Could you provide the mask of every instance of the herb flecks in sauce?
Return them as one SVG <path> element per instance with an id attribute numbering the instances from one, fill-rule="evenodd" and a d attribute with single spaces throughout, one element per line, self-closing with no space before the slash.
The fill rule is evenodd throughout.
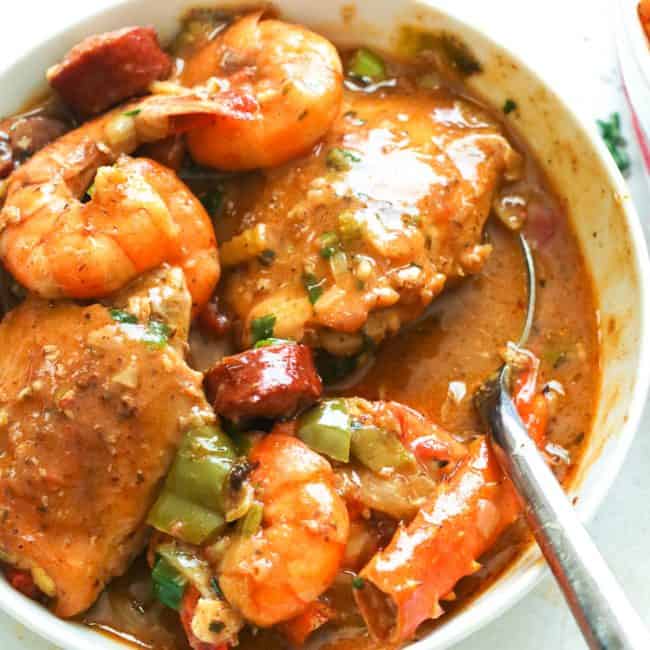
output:
<path id="1" fill-rule="evenodd" d="M 621 131 L 621 125 L 620 116 L 617 112 L 611 114 L 609 120 L 596 120 L 602 137 L 617 166 L 621 172 L 628 172 L 630 165 L 630 161 L 629 156 L 626 150 L 626 141 L 623 137 Z"/>
<path id="2" fill-rule="evenodd" d="M 252 342 L 256 343 L 261 340 L 272 338 L 276 321 L 276 316 L 272 314 L 268 314 L 255 319 L 251 323 L 251 332 Z"/>
<path id="3" fill-rule="evenodd" d="M 513 99 L 509 98 L 505 100 L 503 107 L 503 113 L 507 115 L 516 110 L 518 106 L 516 102 Z"/>

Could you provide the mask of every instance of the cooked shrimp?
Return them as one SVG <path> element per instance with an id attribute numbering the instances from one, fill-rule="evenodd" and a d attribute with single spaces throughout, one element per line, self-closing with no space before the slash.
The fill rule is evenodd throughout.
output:
<path id="1" fill-rule="evenodd" d="M 457 581 L 481 568 L 476 560 L 492 546 L 501 534 L 521 513 L 521 504 L 511 483 L 502 470 L 486 436 L 471 442 L 467 455 L 458 463 L 408 525 L 398 529 L 390 543 L 370 560 L 359 575 L 366 581 L 365 589 L 354 592 L 355 598 L 371 633 L 380 640 L 401 643 L 412 637 L 420 624 L 427 619 L 439 617 L 444 612 L 439 602 L 450 595 Z M 531 353 L 520 352 L 525 364 L 516 382 L 515 403 L 531 437 L 542 449 L 546 438 L 546 408 L 544 394 L 537 392 L 536 379 L 539 362 Z"/>
<path id="2" fill-rule="evenodd" d="M 303 27 L 276 20 L 262 20 L 260 11 L 241 19 L 187 61 L 182 77 L 184 85 L 194 86 L 214 77 L 226 81 L 232 89 L 240 89 L 256 97 L 257 107 L 254 119 L 243 121 L 231 120 L 191 131 L 187 137 L 190 153 L 196 161 L 208 166 L 233 170 L 240 170 L 276 166 L 308 151 L 327 131 L 339 113 L 343 90 L 342 64 L 335 48 L 327 39 Z"/>
<path id="3" fill-rule="evenodd" d="M 105 296 L 121 288 L 136 276 L 167 261 L 183 268 L 193 299 L 195 311 L 208 300 L 220 275 L 215 237 L 210 219 L 200 203 L 172 171 L 146 159 L 130 159 L 125 157 L 144 142 L 157 141 L 173 133 L 226 116 L 237 115 L 244 120 L 247 105 L 245 95 L 223 94 L 212 98 L 188 94 L 181 97 L 150 97 L 112 111 L 64 135 L 36 154 L 9 177 L 4 207 L 0 213 L 0 255 L 7 268 L 22 285 L 45 298 L 95 298 Z M 81 200 L 90 185 L 92 197 L 85 203 Z"/>
<path id="4" fill-rule="evenodd" d="M 366 582 L 365 589 L 354 592 L 357 603 L 372 634 L 379 639 L 396 643 L 403 642 L 413 636 L 418 625 L 429 618 L 438 618 L 443 612 L 438 601 L 450 593 L 459 579 L 476 571 L 480 566 L 475 560 L 494 544 L 501 532 L 519 515 L 519 506 L 514 491 L 503 475 L 487 441 L 484 437 L 474 443 L 466 460 L 461 463 L 449 482 L 441 483 L 439 489 L 408 526 L 399 528 L 389 545 L 373 557 L 360 574 Z"/>
<path id="5" fill-rule="evenodd" d="M 269 434 L 252 449 L 249 460 L 258 465 L 251 477 L 258 498 L 264 505 L 262 528 L 252 536 L 238 538 L 227 550 L 221 565 L 219 584 L 226 598 L 248 621 L 263 627 L 286 621 L 300 614 L 331 585 L 341 566 L 349 531 L 349 522 L 346 506 L 333 487 L 334 475 L 328 462 L 296 438 L 278 434 Z"/>

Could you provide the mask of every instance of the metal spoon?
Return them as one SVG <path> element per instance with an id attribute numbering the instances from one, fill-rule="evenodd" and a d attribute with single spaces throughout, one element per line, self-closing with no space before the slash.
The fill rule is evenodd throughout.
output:
<path id="1" fill-rule="evenodd" d="M 525 518 L 543 553 L 591 650 L 650 650 L 650 635 L 581 523 L 558 481 L 542 457 L 523 424 L 511 397 L 511 369 L 507 363 L 479 389 L 475 397 L 475 403 L 483 420 L 490 432 L 492 445 L 501 467 L 511 480 L 525 506 L 524 511 Z M 523 235 L 519 237 L 528 276 L 528 299 L 526 319 L 519 345 L 525 345 L 529 335 L 535 311 L 536 287 L 534 260 L 529 246 Z"/>

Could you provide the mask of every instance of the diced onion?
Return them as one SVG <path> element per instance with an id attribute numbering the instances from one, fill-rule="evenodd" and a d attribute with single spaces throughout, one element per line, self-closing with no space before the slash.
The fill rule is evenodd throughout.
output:
<path id="1" fill-rule="evenodd" d="M 135 121 L 132 116 L 124 114 L 120 114 L 108 122 L 105 128 L 105 135 L 108 143 L 112 149 L 117 149 L 121 151 L 126 151 L 135 147 L 137 142 L 137 138 Z"/>

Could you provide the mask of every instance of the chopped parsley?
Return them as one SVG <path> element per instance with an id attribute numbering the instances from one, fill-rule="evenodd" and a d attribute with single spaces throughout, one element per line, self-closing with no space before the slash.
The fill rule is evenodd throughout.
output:
<path id="1" fill-rule="evenodd" d="M 146 326 L 138 324 L 138 320 L 136 316 L 127 311 L 119 309 L 113 308 L 108 310 L 111 318 L 118 323 L 129 326 L 134 325 L 138 327 L 130 329 L 134 337 L 144 342 L 148 348 L 154 350 L 163 348 L 167 344 L 172 331 L 168 325 L 158 320 L 150 320 Z"/>
<path id="2" fill-rule="evenodd" d="M 350 169 L 353 163 L 361 162 L 361 159 L 358 155 L 351 151 L 340 147 L 334 147 L 327 153 L 326 162 L 328 168 L 338 171 L 346 171 Z"/>
<path id="3" fill-rule="evenodd" d="M 133 109 L 123 113 L 124 116 L 130 117 L 134 117 L 140 114 L 141 113 L 141 109 Z"/>
<path id="4" fill-rule="evenodd" d="M 124 310 L 116 309 L 110 309 L 109 312 L 110 315 L 113 320 L 120 323 L 135 324 L 138 322 L 136 316 Z"/>
<path id="5" fill-rule="evenodd" d="M 611 115 L 609 120 L 597 120 L 601 135 L 616 164 L 621 172 L 626 172 L 630 166 L 630 160 L 626 150 L 625 151 L 626 142 L 621 133 L 620 114 L 616 112 Z"/>
<path id="6" fill-rule="evenodd" d="M 352 588 L 356 590 L 360 590 L 364 588 L 365 587 L 365 583 L 364 579 L 358 576 L 354 576 L 352 579 Z"/>
<path id="7" fill-rule="evenodd" d="M 251 329 L 252 341 L 254 344 L 261 340 L 273 338 L 274 328 L 276 321 L 275 315 L 271 314 L 266 315 L 255 319 L 251 322 Z"/>
<path id="8" fill-rule="evenodd" d="M 201 202 L 210 216 L 212 217 L 216 216 L 220 209 L 223 201 L 223 193 L 218 189 L 214 189 L 201 197 Z"/>
<path id="9" fill-rule="evenodd" d="M 308 273 L 304 272 L 302 276 L 303 284 L 308 294 L 311 304 L 315 304 L 322 295 L 323 293 L 324 278 L 319 280 L 313 273 Z"/>
<path id="10" fill-rule="evenodd" d="M 271 266 L 275 260 L 276 254 L 274 250 L 270 249 L 264 249 L 258 256 L 258 261 L 264 266 Z"/>
<path id="11" fill-rule="evenodd" d="M 513 100 L 511 98 L 507 98 L 504 103 L 503 107 L 503 111 L 506 115 L 516 110 L 517 108 L 517 103 Z"/>
<path id="12" fill-rule="evenodd" d="M 161 349 L 167 344 L 171 333 L 171 328 L 166 324 L 160 321 L 154 320 L 150 320 L 148 324 L 142 339 L 146 344 L 149 349 Z"/>

